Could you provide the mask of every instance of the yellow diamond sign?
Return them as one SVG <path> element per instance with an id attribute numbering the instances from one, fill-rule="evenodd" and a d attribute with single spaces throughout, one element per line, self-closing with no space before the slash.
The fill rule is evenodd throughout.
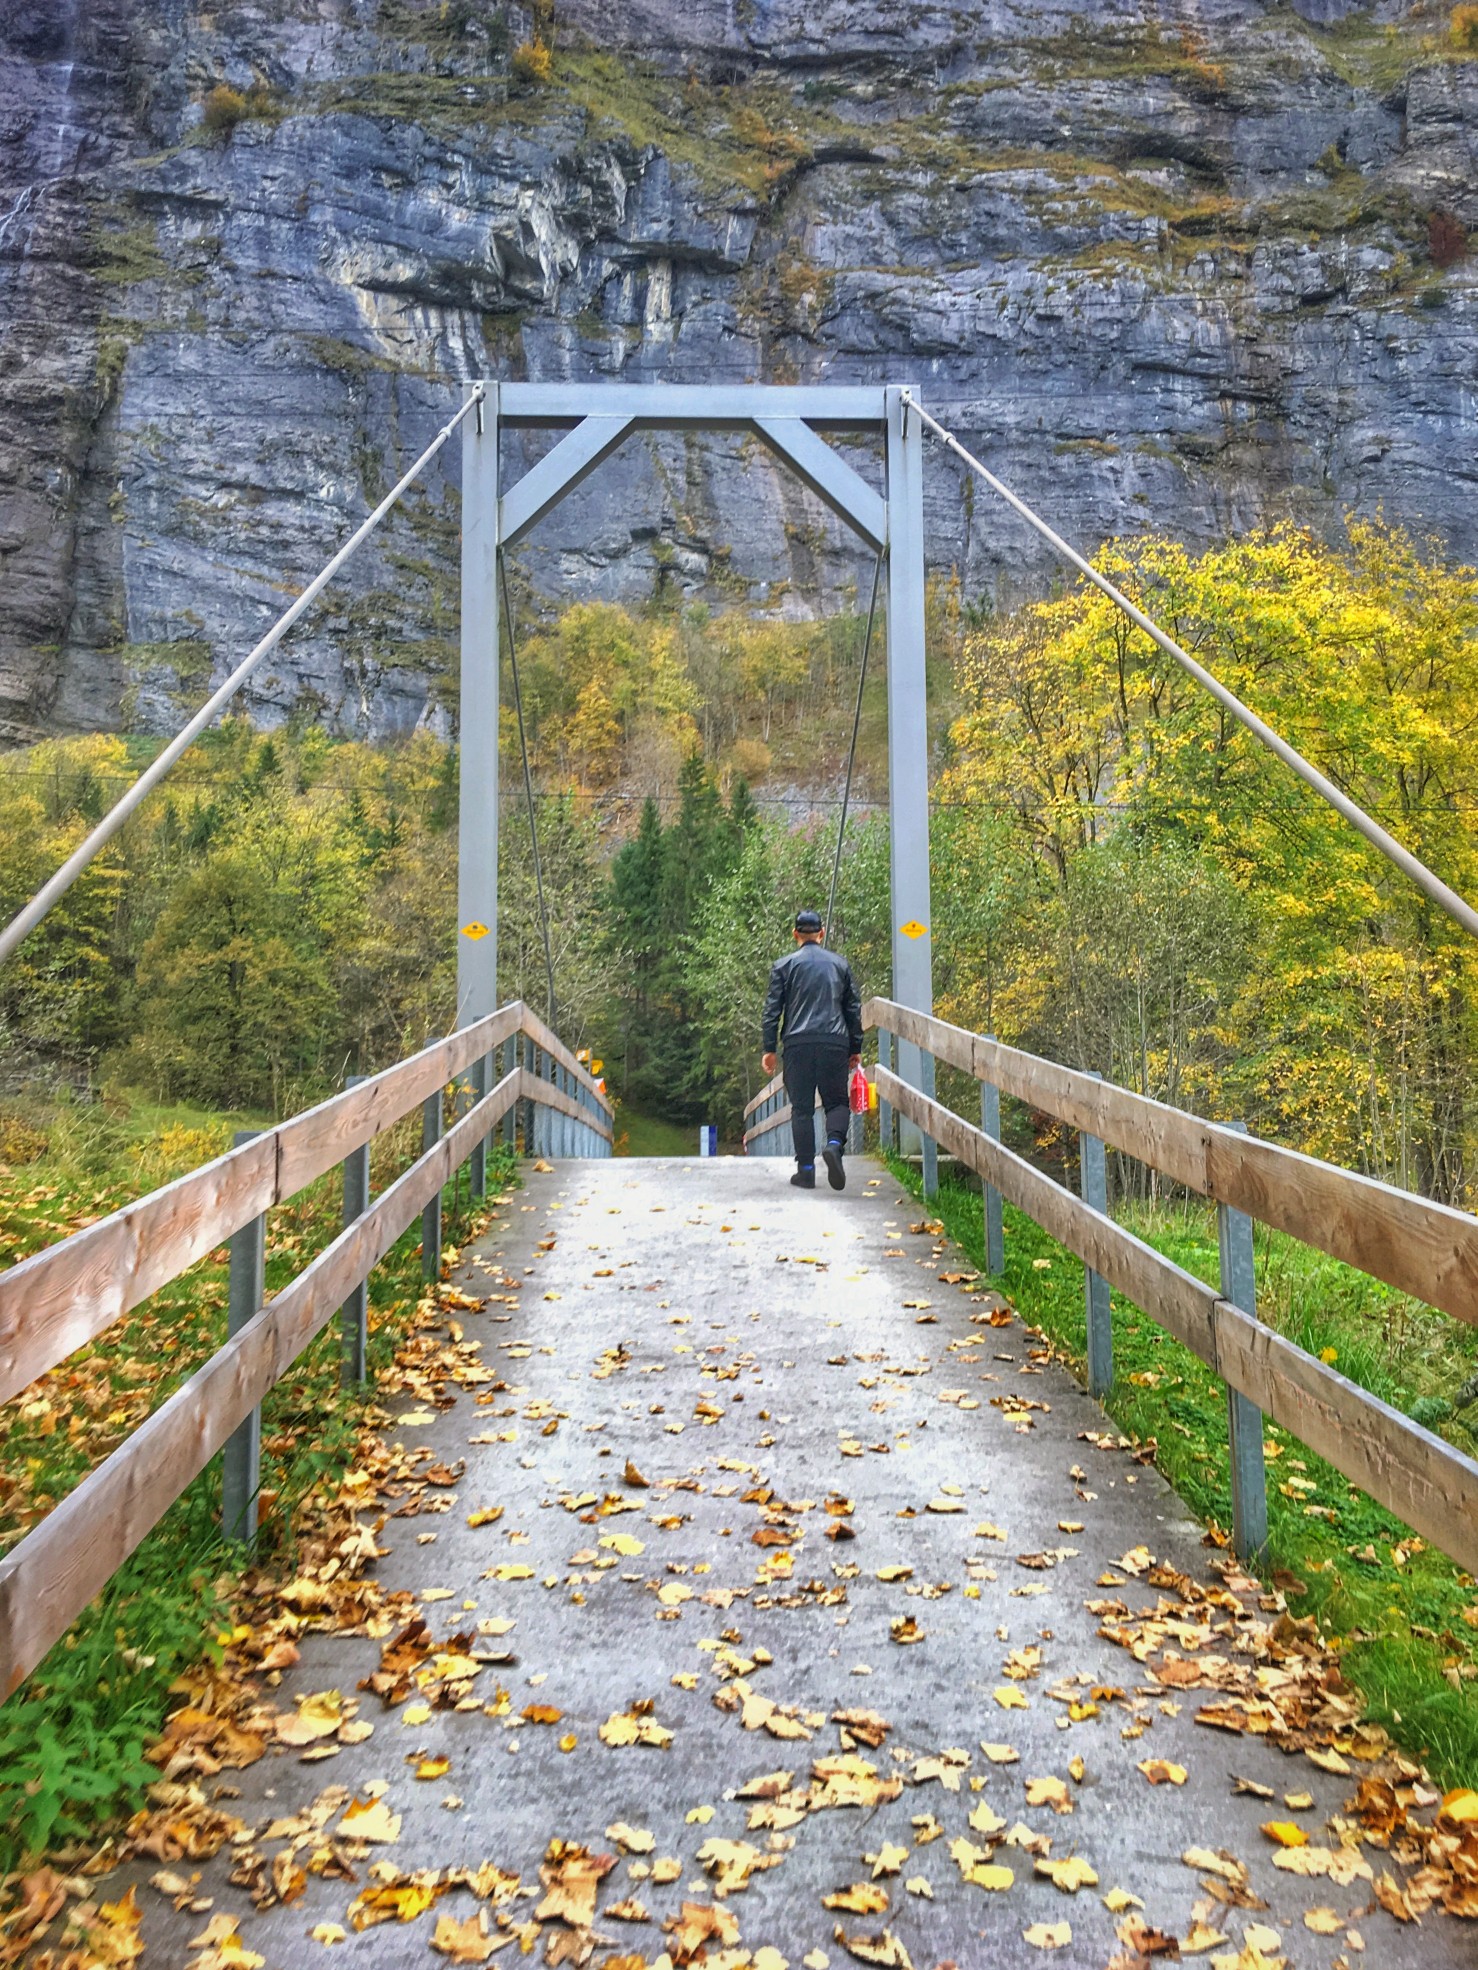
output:
<path id="1" fill-rule="evenodd" d="M 477 941 L 489 934 L 488 926 L 479 921 L 474 921 L 462 927 L 462 934 L 473 941 Z"/>
<path id="2" fill-rule="evenodd" d="M 928 933 L 928 926 L 914 919 L 912 919 L 900 926 L 901 933 L 911 939 L 916 940 Z"/>

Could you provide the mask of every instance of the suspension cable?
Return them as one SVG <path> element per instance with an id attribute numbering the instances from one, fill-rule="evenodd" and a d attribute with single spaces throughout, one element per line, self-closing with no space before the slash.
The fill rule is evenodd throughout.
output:
<path id="1" fill-rule="evenodd" d="M 858 688 L 844 786 L 825 923 L 827 936 L 832 937 L 834 913 L 856 753 L 858 742 L 869 653 L 885 551 L 880 549 L 876 558 L 859 675 Z"/>
<path id="2" fill-rule="evenodd" d="M 544 890 L 530 762 L 522 703 L 520 677 L 504 555 L 498 550 L 498 582 L 504 610 L 525 789 L 535 879 L 546 971 L 548 1025 L 557 1031 L 557 1010 L 549 922 Z"/>
<path id="3" fill-rule="evenodd" d="M 900 393 L 905 415 L 910 411 L 1038 533 L 1060 557 L 1086 577 L 1191 678 L 1207 690 L 1226 712 L 1335 810 L 1459 925 L 1478 938 L 1478 912 L 1230 691 L 982 464 L 905 389 Z"/>
<path id="4" fill-rule="evenodd" d="M 388 494 L 165 749 L 154 760 L 58 870 L 0 933 L 0 964 L 6 960 L 55 905 L 197 737 L 235 695 L 256 667 L 277 645 L 451 437 L 468 414 L 484 401 L 485 391 L 477 385 L 463 405 Z"/>

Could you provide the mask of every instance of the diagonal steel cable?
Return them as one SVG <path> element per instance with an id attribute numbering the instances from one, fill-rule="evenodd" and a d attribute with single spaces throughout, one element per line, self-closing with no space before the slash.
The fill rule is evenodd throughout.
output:
<path id="1" fill-rule="evenodd" d="M 546 970 L 548 1023 L 552 1030 L 557 1028 L 556 1000 L 549 921 L 542 878 L 542 869 L 538 839 L 535 802 L 522 701 L 520 680 L 505 561 L 501 549 L 498 554 L 498 581 L 506 626 L 530 832 L 533 864 Z"/>
<path id="2" fill-rule="evenodd" d="M 847 762 L 837 839 L 825 923 L 827 937 L 832 937 L 834 913 L 859 733 L 867 668 L 884 557 L 884 552 L 880 549 L 876 559 L 862 654 L 853 724 Z"/>
<path id="3" fill-rule="evenodd" d="M 0 933 L 0 962 L 4 962 L 49 912 L 193 742 L 209 726 L 258 665 L 277 645 L 456 431 L 468 414 L 485 399 L 480 385 L 392 489 L 259 642 L 48 881 Z"/>
<path id="4" fill-rule="evenodd" d="M 1089 580 L 1190 677 L 1203 687 L 1238 723 L 1288 767 L 1457 923 L 1478 938 L 1478 912 L 1227 688 L 994 475 L 905 389 L 901 394 L 905 415 L 911 410 L 942 442 L 1016 511 L 1061 557 Z"/>

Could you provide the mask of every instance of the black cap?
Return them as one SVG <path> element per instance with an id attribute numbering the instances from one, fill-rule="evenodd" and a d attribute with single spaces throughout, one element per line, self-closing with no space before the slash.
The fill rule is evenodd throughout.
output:
<path id="1" fill-rule="evenodd" d="M 794 920 L 794 929 L 797 933 L 812 934 L 821 932 L 823 928 L 822 918 L 816 910 L 804 909 L 798 912 Z"/>

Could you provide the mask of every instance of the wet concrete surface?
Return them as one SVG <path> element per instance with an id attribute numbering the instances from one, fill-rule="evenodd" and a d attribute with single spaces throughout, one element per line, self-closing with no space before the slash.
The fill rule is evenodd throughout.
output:
<path id="1" fill-rule="evenodd" d="M 881 1749 L 856 1748 L 886 1778 L 951 1748 L 968 1755 L 957 1791 L 931 1779 L 874 1808 L 817 1811 L 786 1831 L 783 1858 L 726 1899 L 746 1951 L 770 1946 L 789 1964 L 853 1961 L 833 1934 L 894 1932 L 916 1968 L 1036 1963 L 1102 1967 L 1119 1947 L 1103 1894 L 1129 1890 L 1154 1926 L 1184 1937 L 1203 1894 L 1185 1847 L 1225 1848 L 1247 1862 L 1266 1911 L 1219 1910 L 1220 1952 L 1235 1953 L 1249 1921 L 1280 1929 L 1289 1965 L 1327 1970 L 1342 1956 L 1382 1970 L 1435 1970 L 1475 1961 L 1471 1927 L 1435 1915 L 1410 1928 L 1371 1906 L 1368 1883 L 1342 1889 L 1275 1870 L 1261 1820 L 1294 1818 L 1317 1840 L 1354 1785 L 1260 1742 L 1195 1725 L 1206 1692 L 1157 1690 L 1084 1603 L 1114 1593 L 1136 1611 L 1160 1596 L 1113 1564 L 1137 1547 L 1204 1580 L 1216 1554 L 1156 1472 L 1084 1438 L 1107 1421 L 1063 1368 L 1033 1363 L 1023 1327 L 985 1325 L 992 1300 L 937 1276 L 968 1265 L 908 1227 L 921 1211 L 875 1163 L 855 1162 L 846 1194 L 795 1192 L 781 1159 L 565 1163 L 530 1177 L 455 1282 L 476 1297 L 504 1270 L 523 1283 L 516 1311 L 497 1299 L 455 1315 L 509 1389 L 438 1412 L 396 1396 L 388 1437 L 463 1469 L 449 1510 L 384 1523 L 380 1580 L 415 1590 L 438 1638 L 508 1619 L 513 1628 L 476 1646 L 516 1656 L 476 1678 L 484 1704 L 509 1691 L 510 1716 L 440 1709 L 418 1725 L 366 1694 L 359 1702 L 374 1735 L 318 1764 L 281 1751 L 230 1777 L 242 1794 L 226 1803 L 254 1827 L 308 1805 L 326 1786 L 385 1782 L 401 1837 L 369 1855 L 405 1870 L 494 1863 L 532 1886 L 551 1838 L 614 1852 L 604 1829 L 620 1820 L 655 1835 L 653 1854 L 682 1860 L 680 1881 L 632 1880 L 627 1857 L 605 1880 L 600 1905 L 637 1894 L 651 1922 L 597 1921 L 593 1962 L 660 1957 L 664 1922 L 685 1900 L 713 1902 L 696 1853 L 711 1836 L 768 1846 L 734 1791 L 762 1773 L 790 1769 L 803 1787 L 812 1761 L 841 1749 L 834 1710 L 865 1707 L 892 1725 Z M 474 1898 L 458 1889 L 413 1923 L 380 1925 L 326 1948 L 309 1931 L 344 1919 L 356 1885 L 313 1878 L 303 1899 L 257 1914 L 217 1859 L 199 1882 L 268 1966 L 425 1964 L 437 1915 L 470 1916 Z M 966 1882 L 948 1850 L 980 1805 L 1092 1863 L 1099 1885 L 1069 1896 L 1034 1874 L 1030 1851 L 998 1848 L 1015 1881 L 999 1894 Z M 813 1720 L 811 1738 L 781 1742 L 714 1705 L 720 1648 L 773 1657 L 746 1678 L 752 1690 Z M 377 1641 L 309 1635 L 275 1700 L 331 1688 L 350 1694 L 380 1663 Z M 150 1963 L 185 1966 L 205 1921 L 141 1887 Z M 863 1859 L 888 1843 L 909 1849 L 882 1915 L 837 1914 L 820 1898 L 872 1875 Z M 673 1738 L 667 1749 L 602 1744 L 600 1725 L 644 1699 Z M 1078 1674 L 1129 1693 L 1075 1724 L 1047 1689 Z M 758 1488 L 789 1505 L 796 1546 L 756 1546 Z M 1366 1950 L 1306 1930 L 1302 1912 L 1316 1904 L 1348 1915 Z M 624 1494 L 641 1508 L 591 1521 L 559 1502 Z M 1073 1811 L 1026 1804 L 1026 1779 L 1064 1779 Z M 1028 1925 L 1069 1922 L 1072 1942 L 1045 1955 L 1022 1939 Z M 855 1539 L 831 1542 L 826 1499 L 850 1498 Z M 1185 1784 L 1148 1784 L 1136 1766 L 1148 1757 L 1183 1765 Z M 1039 1648 L 1040 1673 L 1012 1683 L 1007 1658 Z M 449 1758 L 445 1777 L 418 1782 L 411 1756 Z M 1276 1789 L 1275 1802 L 1233 1794 L 1234 1773 Z M 911 1615 L 924 1639 L 900 1646 L 890 1625 Z M 981 1743 L 1011 1744 L 1020 1762 L 993 1765 Z M 559 1709 L 552 1726 L 518 1717 L 531 1702 Z M 941 1822 L 944 1836 L 917 1844 L 921 1814 Z M 530 1566 L 531 1578 L 485 1578 L 502 1564 Z M 1044 1404 L 1012 1420 L 998 1397 Z M 1289 1812 L 1282 1795 L 1307 1790 L 1314 1809 Z M 599 1545 L 614 1534 L 641 1541 L 640 1554 Z M 474 1529 L 467 1517 L 496 1504 L 504 1516 Z M 757 1581 L 788 1550 L 791 1575 Z M 1017 1563 L 1034 1553 L 1060 1556 L 1045 1570 Z M 650 1488 L 622 1486 L 628 1458 Z M 1010 1688 L 1027 1707 L 1002 1708 L 994 1692 Z M 701 1596 L 734 1589 L 726 1608 Z"/>

